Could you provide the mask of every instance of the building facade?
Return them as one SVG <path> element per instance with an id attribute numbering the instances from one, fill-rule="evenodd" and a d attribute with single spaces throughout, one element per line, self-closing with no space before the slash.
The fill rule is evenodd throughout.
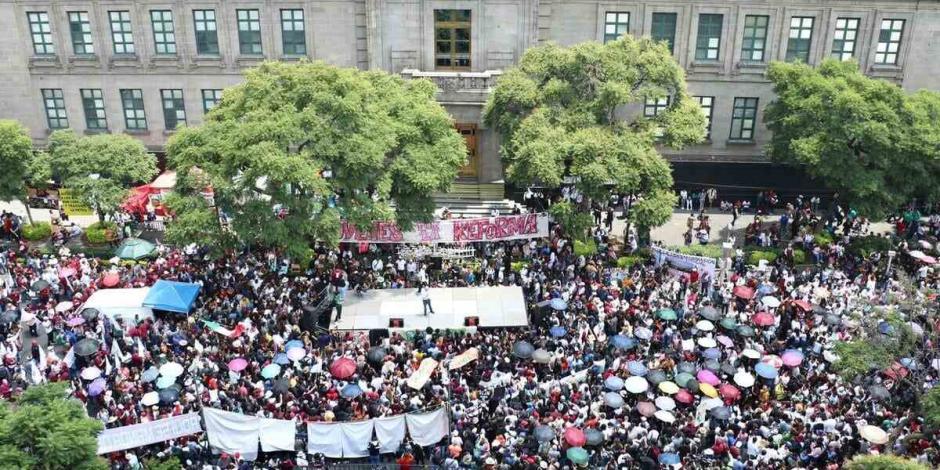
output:
<path id="1" fill-rule="evenodd" d="M 940 88 L 940 0 L 729 0 L 718 2 L 693 1 L 501 0 L 193 0 L 189 1 L 57 0 L 0 0 L 0 117 L 23 121 L 40 147 L 54 129 L 69 127 L 81 133 L 125 132 L 136 136 L 158 153 L 177 125 L 198 125 L 227 87 L 241 82 L 243 71 L 265 60 L 322 60 L 338 66 L 383 70 L 410 78 L 429 78 L 439 85 L 438 99 L 454 117 L 456 127 L 465 137 L 472 157 L 461 173 L 464 180 L 491 184 L 502 180 L 498 138 L 481 120 L 482 107 L 501 71 L 515 64 L 528 47 L 551 41 L 565 46 L 586 41 L 610 41 L 626 33 L 668 41 L 679 64 L 686 70 L 689 89 L 699 100 L 709 119 L 709 141 L 678 152 L 663 150 L 681 175 L 684 165 L 704 174 L 738 166 L 768 163 L 761 150 L 770 137 L 761 116 L 774 95 L 764 73 L 772 60 L 800 60 L 815 65 L 828 56 L 857 60 L 865 73 L 897 83 L 908 90 Z M 628 112 L 656 114 L 667 102 L 640 104 Z"/>

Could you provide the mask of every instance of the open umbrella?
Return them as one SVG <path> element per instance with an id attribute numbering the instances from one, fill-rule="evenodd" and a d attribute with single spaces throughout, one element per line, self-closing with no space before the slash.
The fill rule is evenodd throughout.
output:
<path id="1" fill-rule="evenodd" d="M 690 404 L 694 401 L 694 397 L 689 391 L 685 390 L 680 390 L 674 395 L 674 400 L 680 403 L 686 404 Z"/>
<path id="2" fill-rule="evenodd" d="M 710 370 L 702 370 L 697 373 L 696 377 L 699 382 L 709 384 L 715 386 L 719 384 L 720 382 L 719 378 Z"/>
<path id="3" fill-rule="evenodd" d="M 72 317 L 67 320 L 66 323 L 68 326 L 73 327 L 81 325 L 85 323 L 86 321 L 83 317 L 79 316 L 77 317 Z"/>
<path id="4" fill-rule="evenodd" d="M 348 384 L 340 390 L 340 395 L 345 398 L 349 399 L 353 399 L 361 395 L 363 392 L 359 385 L 353 383 Z"/>
<path id="5" fill-rule="evenodd" d="M 662 465 L 666 466 L 673 465 L 680 465 L 681 459 L 679 455 L 675 453 L 661 453 L 658 458 L 658 462 Z"/>
<path id="6" fill-rule="evenodd" d="M 90 366 L 83 369 L 80 374 L 81 378 L 85 380 L 91 381 L 96 379 L 101 376 L 102 372 L 99 368 L 94 366 Z"/>
<path id="7" fill-rule="evenodd" d="M 687 390 L 692 393 L 698 393 L 700 390 L 700 386 L 699 382 L 695 379 L 694 378 L 692 379 L 687 381 L 684 387 Z"/>
<path id="8" fill-rule="evenodd" d="M 742 286 L 737 286 L 733 289 L 732 293 L 737 297 L 747 300 L 752 299 L 755 295 L 754 289 L 747 286 L 741 285 Z"/>
<path id="9" fill-rule="evenodd" d="M 804 355 L 801 351 L 793 349 L 788 350 L 784 351 L 781 357 L 783 364 L 789 367 L 794 367 L 800 365 L 804 358 Z"/>
<path id="10" fill-rule="evenodd" d="M 99 344 L 97 340 L 90 338 L 83 338 L 76 343 L 73 347 L 75 354 L 81 356 L 89 356 L 95 354 L 99 348 Z"/>
<path id="11" fill-rule="evenodd" d="M 733 380 L 737 385 L 746 388 L 753 386 L 755 382 L 755 378 L 750 374 L 746 372 L 739 372 L 734 375 Z"/>
<path id="12" fill-rule="evenodd" d="M 304 342 L 300 340 L 291 340 L 286 343 L 285 345 L 285 349 L 288 350 L 296 348 L 304 348 L 305 346 Z"/>
<path id="13" fill-rule="evenodd" d="M 532 361 L 536 363 L 543 364 L 548 364 L 551 360 L 551 353 L 545 349 L 541 348 L 534 351 L 532 355 Z"/>
<path id="14" fill-rule="evenodd" d="M 647 379 L 651 384 L 656 385 L 667 380 L 666 374 L 661 370 L 657 369 L 649 372 L 646 376 Z"/>
<path id="15" fill-rule="evenodd" d="M 598 430 L 594 428 L 590 428 L 584 431 L 586 440 L 586 445 L 591 446 L 598 446 L 604 442 L 604 437 L 603 433 Z"/>
<path id="16" fill-rule="evenodd" d="M 342 357 L 337 359 L 331 364 L 329 369 L 331 374 L 336 378 L 341 379 L 345 379 L 354 375 L 357 369 L 357 363 L 348 357 Z"/>
<path id="17" fill-rule="evenodd" d="M 160 367 L 160 375 L 166 377 L 170 377 L 175 378 L 181 376 L 185 370 L 181 364 L 173 362 L 168 362 Z"/>
<path id="18" fill-rule="evenodd" d="M 828 325 L 834 326 L 838 325 L 841 323 L 841 319 L 838 315 L 832 314 L 827 314 L 824 319 L 825 323 L 830 324 Z"/>
<path id="19" fill-rule="evenodd" d="M 661 421 L 667 423 L 673 423 L 675 420 L 675 416 L 671 412 L 664 410 L 659 410 L 654 413 L 655 417 Z"/>
<path id="20" fill-rule="evenodd" d="M 88 392 L 90 396 L 97 396 L 101 394 L 105 391 L 107 384 L 106 380 L 102 376 L 93 381 L 88 387 Z"/>
<path id="21" fill-rule="evenodd" d="M 716 336 L 716 341 L 720 344 L 726 347 L 731 347 L 734 345 L 733 341 L 730 337 L 723 335 L 720 335 Z"/>
<path id="22" fill-rule="evenodd" d="M 866 440 L 874 444 L 886 444 L 888 441 L 888 434 L 882 429 L 871 425 L 867 425 L 859 428 L 859 435 Z"/>
<path id="23" fill-rule="evenodd" d="M 286 355 L 289 360 L 294 361 L 299 361 L 305 357 L 306 353 L 305 348 L 292 348 L 287 350 Z"/>
<path id="24" fill-rule="evenodd" d="M 51 285 L 46 281 L 42 279 L 39 279 L 31 284 L 31 290 L 37 292 L 41 291 L 47 288 Z"/>
<path id="25" fill-rule="evenodd" d="M 708 411 L 717 407 L 724 406 L 724 402 L 720 399 L 716 398 L 710 398 L 706 399 L 703 399 L 700 403 L 704 410 Z"/>
<path id="26" fill-rule="evenodd" d="M 66 312 L 70 310 L 74 307 L 73 303 L 69 301 L 62 301 L 64 302 L 59 302 L 55 307 L 55 311 L 58 313 L 62 313 Z"/>
<path id="27" fill-rule="evenodd" d="M 674 377 L 674 382 L 680 386 L 684 387 L 688 381 L 695 378 L 690 374 L 685 372 L 681 372 Z"/>
<path id="28" fill-rule="evenodd" d="M 154 381 L 158 378 L 159 374 L 159 369 L 153 366 L 150 367 L 141 374 L 140 380 L 145 383 Z"/>
<path id="29" fill-rule="evenodd" d="M 661 392 L 672 395 L 678 392 L 679 388 L 677 384 L 671 381 L 666 381 L 659 383 L 658 388 Z"/>
<path id="30" fill-rule="evenodd" d="M 656 411 L 656 407 L 654 403 L 646 401 L 642 402 L 638 402 L 636 405 L 636 410 L 640 415 L 648 417 L 653 415 Z"/>
<path id="31" fill-rule="evenodd" d="M 719 312 L 714 307 L 710 306 L 706 306 L 699 311 L 699 315 L 704 318 L 711 321 L 717 321 L 720 316 Z"/>
<path id="32" fill-rule="evenodd" d="M 228 364 L 228 369 L 234 372 L 240 372 L 246 368 L 248 364 L 247 360 L 239 357 L 231 360 Z"/>
<path id="33" fill-rule="evenodd" d="M 79 313 L 86 321 L 90 321 L 98 317 L 100 314 L 99 310 L 92 308 L 85 308 Z"/>
<path id="34" fill-rule="evenodd" d="M 387 352 L 385 348 L 379 346 L 375 346 L 370 348 L 367 354 L 368 361 L 374 364 L 382 364 L 382 363 L 387 355 Z"/>
<path id="35" fill-rule="evenodd" d="M 771 314 L 767 312 L 758 312 L 751 317 L 752 323 L 758 326 L 769 326 L 775 324 L 775 317 Z"/>
<path id="36" fill-rule="evenodd" d="M 645 365 L 638 361 L 629 361 L 627 364 L 627 368 L 631 375 L 638 376 L 642 376 L 647 375 L 648 369 Z"/>
<path id="37" fill-rule="evenodd" d="M 564 299 L 556 297 L 550 300 L 550 306 L 553 310 L 560 311 L 567 309 L 567 303 Z"/>
<path id="38" fill-rule="evenodd" d="M 707 359 L 703 364 L 704 369 L 716 373 L 720 371 L 720 364 L 718 360 L 712 359 Z"/>
<path id="39" fill-rule="evenodd" d="M 155 386 L 159 389 L 165 389 L 170 387 L 176 383 L 176 378 L 174 377 L 162 376 L 157 379 Z"/>
<path id="40" fill-rule="evenodd" d="M 700 347 L 705 348 L 713 348 L 717 346 L 717 342 L 713 338 L 709 337 L 701 337 L 703 338 L 698 338 L 697 343 Z"/>
<path id="41" fill-rule="evenodd" d="M 756 359 L 760 359 L 761 356 L 759 352 L 751 348 L 746 348 L 741 351 L 741 355 L 746 358 L 756 360 Z"/>
<path id="42" fill-rule="evenodd" d="M 747 325 L 739 325 L 737 328 L 737 332 L 739 336 L 746 337 L 753 337 L 755 332 L 753 328 Z"/>
<path id="43" fill-rule="evenodd" d="M 265 366 L 261 371 L 261 376 L 266 379 L 270 379 L 280 374 L 281 370 L 281 366 L 277 364 L 272 363 Z"/>
<path id="44" fill-rule="evenodd" d="M 709 359 L 718 359 L 721 355 L 720 350 L 716 348 L 707 348 L 709 349 L 705 349 L 702 353 L 702 356 Z"/>
<path id="45" fill-rule="evenodd" d="M 604 396 L 604 401 L 606 406 L 610 407 L 615 409 L 620 408 L 624 405 L 624 400 L 622 396 L 615 392 L 607 392 Z"/>
<path id="46" fill-rule="evenodd" d="M 664 308 L 657 311 L 656 315 L 661 319 L 668 321 L 673 321 L 678 318 L 677 314 L 674 309 Z"/>
<path id="47" fill-rule="evenodd" d="M 738 326 L 736 321 L 730 317 L 725 317 L 720 320 L 719 324 L 723 329 L 730 330 L 735 330 Z"/>
<path id="48" fill-rule="evenodd" d="M 783 360 L 778 355 L 769 354 L 762 357 L 761 360 L 762 363 L 765 363 L 770 365 L 776 369 L 780 369 L 784 364 Z"/>
<path id="49" fill-rule="evenodd" d="M 638 376 L 632 376 L 624 381 L 624 387 L 629 393 L 637 394 L 645 392 L 649 387 L 649 383 L 645 378 Z"/>
<path id="50" fill-rule="evenodd" d="M 564 439 L 570 446 L 577 447 L 583 446 L 586 442 L 586 437 L 583 431 L 581 429 L 570 427 L 565 430 L 563 435 Z"/>
<path id="51" fill-rule="evenodd" d="M 535 428 L 534 433 L 536 440 L 540 442 L 548 442 L 552 441 L 555 437 L 555 433 L 554 429 L 548 426 L 544 425 L 540 425 Z"/>
<path id="52" fill-rule="evenodd" d="M 549 329 L 549 333 L 552 337 L 557 338 L 563 337 L 567 334 L 567 330 L 564 327 L 555 325 L 557 326 L 554 326 Z"/>
<path id="53" fill-rule="evenodd" d="M 656 398 L 654 402 L 657 408 L 668 411 L 672 411 L 677 406 L 673 398 L 665 396 L 661 396 Z"/>
<path id="54" fill-rule="evenodd" d="M 513 354 L 517 357 L 522 359 L 526 359 L 531 357 L 535 350 L 534 346 L 530 343 L 526 341 L 517 341 L 513 346 Z"/>
<path id="55" fill-rule="evenodd" d="M 883 400 L 888 399 L 891 395 L 889 391 L 882 385 L 877 384 L 869 387 L 869 392 L 872 397 L 879 400 Z"/>
<path id="56" fill-rule="evenodd" d="M 13 323 L 19 320 L 20 314 L 18 310 L 13 309 L 9 309 L 0 314 L 0 324 L 8 324 Z"/>
<path id="57" fill-rule="evenodd" d="M 141 404 L 145 406 L 151 406 L 155 405 L 159 403 L 159 394 L 155 391 L 144 394 L 141 400 Z"/>
<path id="58" fill-rule="evenodd" d="M 736 368 L 733 366 L 728 362 L 724 362 L 721 364 L 720 371 L 721 373 L 726 375 L 729 376 L 733 375 L 736 371 Z"/>
<path id="59" fill-rule="evenodd" d="M 152 256 L 156 250 L 156 245 L 148 241 L 137 238 L 127 238 L 120 245 L 115 252 L 116 256 L 122 259 L 136 260 Z"/>
<path id="60" fill-rule="evenodd" d="M 76 269 L 68 266 L 64 266 L 64 267 L 59 268 L 58 273 L 59 277 L 62 278 L 67 278 L 75 275 L 76 273 Z"/>
<path id="61" fill-rule="evenodd" d="M 677 368 L 680 373 L 694 374 L 698 369 L 694 363 L 686 361 L 682 361 L 684 362 L 680 362 Z"/>
<path id="62" fill-rule="evenodd" d="M 770 365 L 766 363 L 758 363 L 755 367 L 755 371 L 758 376 L 768 379 L 773 379 L 777 378 L 778 374 L 777 369 Z"/>
<path id="63" fill-rule="evenodd" d="M 723 420 L 730 418 L 731 414 L 730 408 L 723 406 L 719 406 L 709 410 L 710 415 L 716 419 Z"/>
<path id="64" fill-rule="evenodd" d="M 780 306 L 781 302 L 778 298 L 771 296 L 766 296 L 761 299 L 761 303 L 767 307 L 772 309 Z"/>
<path id="65" fill-rule="evenodd" d="M 635 329 L 634 334 L 636 337 L 642 340 L 648 340 L 652 338 L 652 331 L 645 327 L 639 327 Z"/>
<path id="66" fill-rule="evenodd" d="M 714 324 L 708 320 L 700 320 L 695 324 L 695 328 L 700 331 L 709 332 L 714 330 L 715 328 Z"/>
<path id="67" fill-rule="evenodd" d="M 718 389 L 719 394 L 724 398 L 731 400 L 736 400 L 740 398 L 741 392 L 737 388 L 730 384 L 725 383 L 721 385 Z"/>
<path id="68" fill-rule="evenodd" d="M 286 365 L 290 363 L 290 358 L 289 360 L 286 353 L 277 353 L 272 360 L 275 364 L 284 365 Z"/>
<path id="69" fill-rule="evenodd" d="M 608 390 L 614 391 L 618 391 L 624 388 L 624 380 L 617 376 L 610 375 L 604 382 L 605 386 Z"/>
<path id="70" fill-rule="evenodd" d="M 718 397 L 718 393 L 717 389 L 713 386 L 707 383 L 699 383 L 699 391 L 704 395 L 709 397 L 714 398 Z"/>
<path id="71" fill-rule="evenodd" d="M 575 447 L 572 447 L 567 450 L 566 453 L 567 458 L 573 463 L 577 465 L 583 465 L 587 463 L 589 459 L 589 453 L 583 448 L 579 446 Z"/>
<path id="72" fill-rule="evenodd" d="M 611 344 L 617 349 L 630 349 L 636 346 L 636 340 L 633 338 L 618 334 L 611 338 Z"/>
<path id="73" fill-rule="evenodd" d="M 812 305 L 808 302 L 804 300 L 800 299 L 792 301 L 794 302 L 791 303 L 805 312 L 810 312 L 812 309 Z"/>
<path id="74" fill-rule="evenodd" d="M 159 398 L 160 403 L 164 405 L 168 405 L 176 402 L 179 398 L 179 390 L 173 387 L 161 390 L 158 392 Z"/>
<path id="75" fill-rule="evenodd" d="M 120 277 L 118 273 L 110 272 L 106 274 L 101 278 L 101 286 L 109 288 L 114 287 L 118 285 L 120 281 Z"/>

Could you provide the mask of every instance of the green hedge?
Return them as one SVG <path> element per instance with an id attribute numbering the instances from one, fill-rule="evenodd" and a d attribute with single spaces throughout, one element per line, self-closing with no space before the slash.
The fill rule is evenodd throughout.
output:
<path id="1" fill-rule="evenodd" d="M 807 254 L 804 250 L 798 249 L 794 249 L 793 252 L 794 264 L 798 265 L 807 264 Z"/>
<path id="2" fill-rule="evenodd" d="M 643 264 L 648 257 L 646 257 L 639 255 L 627 255 L 621 257 L 617 259 L 617 268 L 628 268 L 634 265 L 639 264 Z"/>
<path id="3" fill-rule="evenodd" d="M 894 247 L 891 239 L 876 235 L 870 235 L 863 237 L 857 237 L 852 240 L 847 247 L 847 251 L 852 254 L 858 256 L 867 257 L 876 252 L 886 252 Z"/>
<path id="4" fill-rule="evenodd" d="M 117 235 L 117 225 L 113 222 L 96 222 L 85 229 L 84 235 L 88 243 L 98 245 L 107 243 L 115 239 Z"/>
<path id="5" fill-rule="evenodd" d="M 38 241 L 46 239 L 50 237 L 52 233 L 52 227 L 50 223 L 44 222 L 36 222 L 38 223 L 29 224 L 22 226 L 22 237 L 30 241 Z"/>
<path id="6" fill-rule="evenodd" d="M 671 247 L 668 249 L 684 254 L 696 256 L 713 258 L 717 259 L 721 258 L 723 254 L 723 250 L 720 245 L 708 244 L 707 245 L 693 244 L 694 245 L 675 247 Z"/>
<path id="7" fill-rule="evenodd" d="M 594 240 L 590 240 L 583 242 L 575 239 L 573 247 L 575 255 L 580 256 L 589 256 L 593 255 L 597 253 L 597 245 Z"/>
<path id="8" fill-rule="evenodd" d="M 769 263 L 773 263 L 778 256 L 777 252 L 773 250 L 756 250 L 750 251 L 747 255 L 747 263 L 751 265 L 758 265 L 760 260 L 765 260 Z"/>
<path id="9" fill-rule="evenodd" d="M 814 242 L 818 245 L 825 247 L 829 246 L 835 239 L 834 235 L 829 232 L 825 230 L 821 230 L 814 234 Z"/>

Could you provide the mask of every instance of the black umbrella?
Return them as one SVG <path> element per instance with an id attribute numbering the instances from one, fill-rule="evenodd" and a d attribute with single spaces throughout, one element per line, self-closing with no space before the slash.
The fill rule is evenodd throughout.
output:
<path id="1" fill-rule="evenodd" d="M 273 381 L 272 387 L 275 392 L 281 393 L 285 393 L 288 391 L 290 384 L 290 380 L 286 377 L 282 377 Z"/>
<path id="2" fill-rule="evenodd" d="M 49 287 L 51 285 L 46 281 L 42 279 L 35 281 L 31 286 L 31 290 L 38 292 Z"/>
<path id="3" fill-rule="evenodd" d="M 159 370 L 155 366 L 151 366 L 151 367 L 143 372 L 140 379 L 143 382 L 151 382 L 156 380 L 159 375 Z"/>
<path id="4" fill-rule="evenodd" d="M 12 309 L 3 312 L 0 316 L 0 324 L 6 324 L 13 323 L 19 320 L 20 315 L 18 310 Z"/>
<path id="5" fill-rule="evenodd" d="M 535 349 L 532 344 L 526 341 L 518 341 L 513 346 L 513 353 L 516 357 L 524 359 L 531 357 Z"/>
<path id="6" fill-rule="evenodd" d="M 89 356 L 95 354 L 99 348 L 99 344 L 97 340 L 89 338 L 85 338 L 75 343 L 74 348 L 75 354 L 82 356 Z"/>
<path id="7" fill-rule="evenodd" d="M 702 308 L 702 309 L 699 313 L 699 315 L 708 320 L 713 321 L 717 321 L 720 316 L 718 311 L 713 307 L 707 306 Z"/>
<path id="8" fill-rule="evenodd" d="M 171 387 L 159 391 L 159 397 L 160 403 L 164 405 L 168 405 L 173 403 L 179 399 L 180 392 L 175 387 Z"/>
<path id="9" fill-rule="evenodd" d="M 880 385 L 873 385 L 869 388 L 869 392 L 873 398 L 880 400 L 884 400 L 889 398 L 891 394 L 884 386 Z"/>
<path id="10" fill-rule="evenodd" d="M 721 369 L 721 365 L 718 361 L 713 359 L 709 359 L 704 362 L 704 368 L 709 370 L 713 372 L 717 372 Z"/>
<path id="11" fill-rule="evenodd" d="M 724 420 L 730 418 L 731 414 L 730 408 L 723 406 L 719 406 L 710 410 L 710 414 L 717 419 Z"/>
<path id="12" fill-rule="evenodd" d="M 374 364 L 382 364 L 382 363 L 387 355 L 387 351 L 382 347 L 377 346 L 369 349 L 367 357 L 370 362 Z"/>
<path id="13" fill-rule="evenodd" d="M 814 305 L 812 308 L 812 312 L 815 314 L 819 314 L 821 315 L 826 313 L 827 311 L 825 308 L 819 305 Z"/>
<path id="14" fill-rule="evenodd" d="M 841 319 L 839 316 L 832 314 L 828 314 L 830 315 L 826 315 L 825 320 L 826 323 L 833 326 L 838 325 L 841 323 Z"/>
<path id="15" fill-rule="evenodd" d="M 722 363 L 720 368 L 721 372 L 730 376 L 734 375 L 736 372 L 736 368 L 729 363 L 725 362 L 726 363 Z"/>
<path id="16" fill-rule="evenodd" d="M 594 446 L 598 446 L 604 442 L 604 437 L 603 433 L 598 430 L 594 428 L 590 428 L 586 430 L 585 429 L 584 433 L 587 445 Z"/>
<path id="17" fill-rule="evenodd" d="M 93 308 L 86 308 L 81 311 L 80 315 L 87 321 L 90 321 L 96 318 L 100 315 L 100 310 Z"/>
<path id="18" fill-rule="evenodd" d="M 692 393 L 696 393 L 700 391 L 699 382 L 695 379 L 691 379 L 686 382 L 685 387 L 688 391 Z"/>

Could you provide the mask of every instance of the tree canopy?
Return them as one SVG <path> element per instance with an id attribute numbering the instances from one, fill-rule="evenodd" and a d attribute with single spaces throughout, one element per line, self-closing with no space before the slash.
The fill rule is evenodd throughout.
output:
<path id="1" fill-rule="evenodd" d="M 25 197 L 25 183 L 28 173 L 28 169 L 33 152 L 33 145 L 26 128 L 16 121 L 10 120 L 0 120 L 0 166 L 3 170 L 0 174 L 0 200 L 7 201 Z"/>
<path id="2" fill-rule="evenodd" d="M 501 77 L 485 108 L 485 121 L 503 136 L 502 152 L 508 180 L 525 185 L 536 184 L 551 188 L 559 187 L 567 180 L 589 198 L 606 198 L 610 189 L 643 197 L 630 213 L 632 221 L 646 227 L 660 225 L 667 220 L 675 203 L 670 166 L 656 151 L 657 142 L 676 149 L 704 140 L 706 120 L 698 104 L 687 94 L 684 74 L 665 44 L 627 36 L 606 44 L 587 42 L 566 48 L 551 44 L 528 49 L 519 64 Z M 669 104 L 655 117 L 645 118 L 641 107 L 648 100 L 669 99 Z"/>
<path id="3" fill-rule="evenodd" d="M 429 81 L 404 79 L 382 72 L 333 67 L 320 62 L 283 63 L 270 61 L 246 73 L 246 82 L 225 91 L 221 103 L 209 113 L 203 126 L 182 129 L 166 145 L 171 166 L 178 170 L 178 196 L 169 204 L 177 216 L 168 229 L 168 236 L 178 242 L 196 242 L 209 239 L 285 248 L 290 254 L 301 255 L 313 241 L 337 242 L 342 218 L 364 228 L 374 221 L 396 221 L 403 227 L 433 218 L 433 192 L 447 190 L 466 160 L 466 147 L 445 110 L 435 100 L 436 87 Z M 230 232 L 214 224 L 216 207 L 232 223 Z M 208 186 L 213 188 L 215 208 L 211 208 L 199 194 Z"/>
<path id="4" fill-rule="evenodd" d="M 91 136 L 79 136 L 70 130 L 61 130 L 53 133 L 50 137 L 48 164 L 50 168 L 51 176 L 65 186 L 76 191 L 80 198 L 97 212 L 101 220 L 117 211 L 132 186 L 139 184 L 150 182 L 157 173 L 156 158 L 150 154 L 139 140 L 125 134 L 103 134 Z"/>
<path id="5" fill-rule="evenodd" d="M 102 423 L 87 416 L 81 402 L 66 397 L 65 382 L 28 387 L 14 404 L 4 401 L 0 407 L 0 468 L 64 469 L 90 470 L 107 468 L 106 463 L 96 455 L 98 434 L 103 428 Z"/>
<path id="6" fill-rule="evenodd" d="M 940 176 L 940 93 L 922 91 L 909 95 L 896 85 L 883 80 L 866 77 L 854 61 L 842 62 L 830 59 L 815 68 L 799 63 L 773 63 L 767 72 L 778 98 L 766 108 L 765 121 L 773 135 L 767 151 L 775 160 L 804 167 L 810 175 L 820 178 L 860 213 L 876 217 L 898 209 L 915 198 L 935 200 L 940 192 L 936 183 Z"/>

